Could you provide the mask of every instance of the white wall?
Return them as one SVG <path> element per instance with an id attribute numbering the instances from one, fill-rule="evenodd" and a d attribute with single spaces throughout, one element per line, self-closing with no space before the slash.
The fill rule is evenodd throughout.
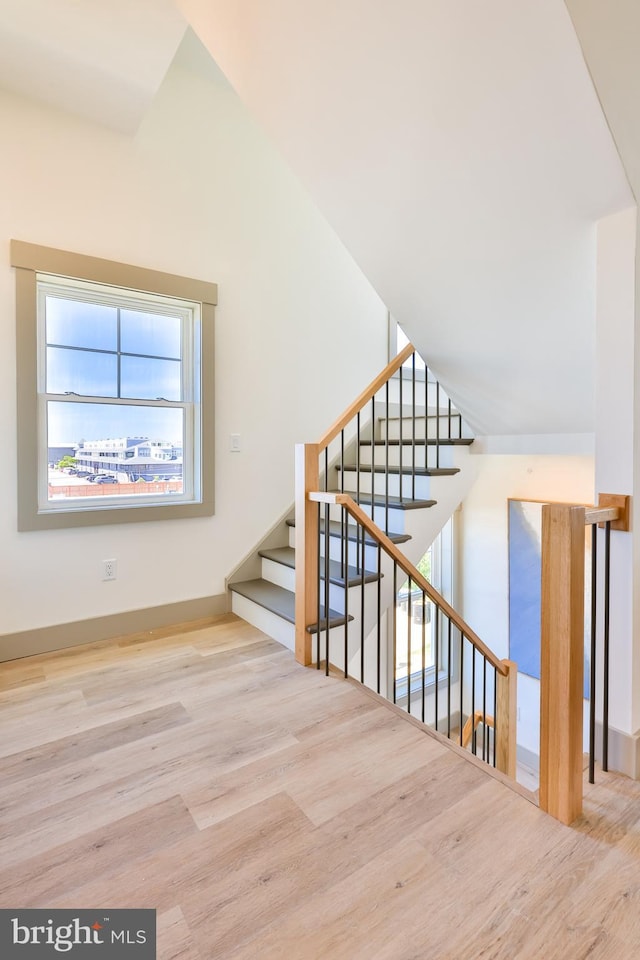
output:
<path id="1" fill-rule="evenodd" d="M 316 438 L 386 361 L 386 309 L 287 168 L 266 142 L 197 41 L 189 36 L 137 135 L 133 139 L 7 94 L 0 94 L 0 123 L 5 133 L 0 159 L 0 244 L 5 256 L 0 268 L 0 433 L 3 439 L 0 528 L 0 634 L 222 593 L 225 576 L 293 501 L 293 443 Z M 7 263 L 10 237 L 218 282 L 219 302 L 216 318 L 216 517 L 207 519 L 18 534 L 16 528 L 14 275 Z M 102 558 L 118 558 L 118 581 L 100 581 Z M 230 454 L 228 446 L 230 432 L 242 435 L 242 453 Z"/>
<path id="2" fill-rule="evenodd" d="M 634 361 L 635 339 L 636 207 L 599 221 L 597 235 L 597 288 L 596 455 L 596 492 L 634 495 L 634 407 L 636 400 Z M 634 533 L 611 531 L 611 666 L 610 685 L 611 723 L 619 730 L 633 734 L 640 726 L 640 673 L 640 636 L 634 645 L 633 612 L 634 601 L 633 592 Z M 636 572 L 636 583 L 640 585 L 640 574 Z M 636 559 L 636 571 L 640 566 Z"/>
<path id="3" fill-rule="evenodd" d="M 591 456 L 487 455 L 482 457 L 482 464 L 478 478 L 471 492 L 464 502 L 459 517 L 459 573 L 462 614 L 469 624 L 499 657 L 509 656 L 508 605 L 509 590 L 508 571 L 508 521 L 507 502 L 508 498 L 591 503 L 594 496 L 594 462 Z M 539 750 L 539 682 L 518 674 L 518 704 L 520 711 L 518 726 L 518 744 L 536 754 Z"/>

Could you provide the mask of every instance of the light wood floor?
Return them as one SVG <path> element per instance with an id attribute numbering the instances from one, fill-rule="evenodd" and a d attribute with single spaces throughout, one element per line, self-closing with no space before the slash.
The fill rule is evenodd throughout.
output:
<path id="1" fill-rule="evenodd" d="M 230 614 L 207 627 L 175 636 L 130 638 L 0 666 L 0 907 L 157 908 L 160 960 L 489 960 L 623 960 L 640 957 L 640 784 L 621 777 L 602 777 L 586 798 L 584 818 L 569 829 L 348 682 L 299 667 L 285 649 Z"/>

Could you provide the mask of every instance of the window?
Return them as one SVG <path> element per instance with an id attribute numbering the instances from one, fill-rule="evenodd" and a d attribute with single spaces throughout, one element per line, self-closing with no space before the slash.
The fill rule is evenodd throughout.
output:
<path id="1" fill-rule="evenodd" d="M 216 299 L 216 285 L 12 241 L 12 263 L 17 269 L 19 530 L 208 515 L 213 514 L 213 310 Z"/>
<path id="2" fill-rule="evenodd" d="M 425 645 L 426 684 L 430 686 L 435 680 L 435 609 L 431 601 L 422 604 L 422 591 L 413 583 L 408 580 L 400 585 L 396 599 L 396 624 L 399 636 L 409 638 L 409 644 L 396 644 L 395 677 L 398 700 L 406 697 L 409 663 L 413 665 L 410 682 L 412 693 L 419 690 L 422 682 L 421 666 L 423 641 Z M 434 588 L 451 602 L 453 561 L 452 555 L 454 518 L 450 518 L 416 567 Z M 449 670 L 443 636 L 440 634 L 438 654 L 439 679 L 445 679 Z"/>

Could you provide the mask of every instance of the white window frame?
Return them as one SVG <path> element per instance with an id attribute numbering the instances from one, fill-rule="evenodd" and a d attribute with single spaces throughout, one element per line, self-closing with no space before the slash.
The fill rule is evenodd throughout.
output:
<path id="1" fill-rule="evenodd" d="M 214 284 L 12 240 L 11 261 L 16 270 L 16 293 L 18 400 L 18 530 L 31 530 L 212 515 L 214 511 L 213 488 L 213 443 L 214 308 L 217 301 L 217 288 Z M 116 300 L 123 306 L 144 307 L 145 311 L 163 313 L 178 306 L 186 320 L 183 324 L 183 393 L 180 402 L 45 394 L 46 345 L 40 299 L 49 287 L 61 295 L 106 302 Z M 51 501 L 48 496 L 47 403 L 52 402 L 182 407 L 185 427 L 183 457 L 183 494 L 150 494 L 130 496 L 116 495 Z"/>

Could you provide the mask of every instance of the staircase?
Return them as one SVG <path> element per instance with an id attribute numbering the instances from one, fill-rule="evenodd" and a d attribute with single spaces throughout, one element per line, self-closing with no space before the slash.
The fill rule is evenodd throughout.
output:
<path id="1" fill-rule="evenodd" d="M 414 564 L 418 562 L 469 490 L 477 472 L 468 448 L 473 443 L 459 413 L 438 386 L 436 395 L 433 382 L 418 382 L 423 394 L 422 403 L 416 402 L 414 376 L 396 374 L 384 399 L 377 398 L 356 436 L 349 441 L 332 462 L 327 460 L 323 489 L 348 493 Z M 232 611 L 293 650 L 295 646 L 295 521 L 291 516 L 284 522 L 280 542 L 258 549 L 259 575 L 228 584 L 232 594 Z M 349 532 L 348 565 L 345 573 L 342 540 L 345 525 L 337 518 L 321 522 L 320 562 L 323 570 L 327 553 L 329 581 L 328 614 L 330 630 L 342 628 L 363 610 L 359 592 L 363 589 L 372 597 L 377 596 L 376 545 L 372 539 Z M 326 630 L 327 611 L 323 595 L 320 610 L 320 630 Z M 385 584 L 383 603 L 386 609 L 394 600 L 389 584 Z M 358 563 L 363 549 L 365 558 L 364 577 Z M 317 634 L 317 623 L 307 629 Z"/>
<path id="2" fill-rule="evenodd" d="M 300 663 L 337 670 L 370 688 L 461 747 L 464 723 L 471 717 L 470 752 L 511 777 L 515 776 L 516 664 L 497 658 L 445 598 L 422 575 L 416 566 L 472 485 L 477 471 L 462 417 L 427 370 L 409 343 L 317 442 L 296 446 L 296 514 L 282 522 L 282 540 L 270 534 L 257 552 L 255 575 L 230 582 L 233 612 L 292 649 Z M 403 610 L 399 602 L 401 586 L 407 595 Z"/>

